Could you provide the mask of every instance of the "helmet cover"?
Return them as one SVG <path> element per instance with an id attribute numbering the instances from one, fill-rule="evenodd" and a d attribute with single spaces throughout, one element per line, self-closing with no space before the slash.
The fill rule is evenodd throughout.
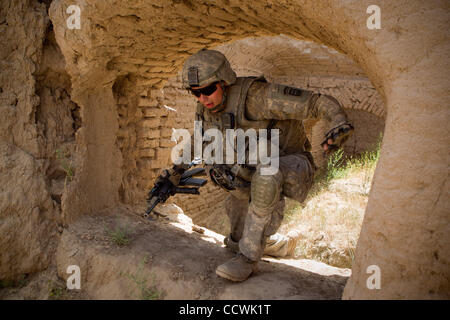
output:
<path id="1" fill-rule="evenodd" d="M 191 87 L 199 87 L 218 81 L 225 81 L 228 86 L 236 82 L 236 74 L 232 69 L 226 57 L 220 51 L 203 49 L 187 59 L 184 64 L 182 72 L 182 77 L 183 87 L 187 89 Z"/>

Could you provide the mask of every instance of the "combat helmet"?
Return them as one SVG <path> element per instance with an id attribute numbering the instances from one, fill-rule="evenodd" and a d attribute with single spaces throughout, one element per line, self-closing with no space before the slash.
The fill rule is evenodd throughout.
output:
<path id="1" fill-rule="evenodd" d="M 188 58 L 183 65 L 182 76 L 183 87 L 187 89 L 191 87 L 196 87 L 206 85 L 218 81 L 224 81 L 229 85 L 236 83 L 236 74 L 232 69 L 226 57 L 220 51 L 203 49 Z"/>

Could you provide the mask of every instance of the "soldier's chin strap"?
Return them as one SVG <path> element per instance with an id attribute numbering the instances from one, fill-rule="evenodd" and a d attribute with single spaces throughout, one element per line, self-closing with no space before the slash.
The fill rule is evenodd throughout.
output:
<path id="1" fill-rule="evenodd" d="M 222 90 L 222 100 L 220 104 L 208 110 L 215 113 L 220 111 L 224 109 L 225 105 L 226 98 L 227 94 L 225 88 L 225 84 L 224 86 L 223 81 L 222 81 L 218 84 L 221 86 Z"/>

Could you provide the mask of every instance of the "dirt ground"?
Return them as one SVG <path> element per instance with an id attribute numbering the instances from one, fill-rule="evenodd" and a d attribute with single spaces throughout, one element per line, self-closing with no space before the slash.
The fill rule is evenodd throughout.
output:
<path id="1" fill-rule="evenodd" d="M 66 283 L 62 279 L 58 277 L 56 266 L 52 266 L 41 272 L 31 275 L 23 275 L 21 279 L 15 282 L 3 283 L 0 289 L 0 300 L 86 300 L 90 299 L 86 292 L 83 290 L 70 290 L 66 289 Z"/>
<path id="2" fill-rule="evenodd" d="M 248 280 L 242 283 L 233 283 L 215 276 L 215 268 L 234 255 L 222 246 L 223 236 L 206 229 L 191 224 L 188 217 L 176 217 L 181 223 L 162 218 L 152 221 L 140 217 L 141 208 L 133 208 L 118 208 L 112 212 L 105 212 L 84 217 L 64 231 L 57 251 L 56 265 L 42 272 L 8 287 L 0 290 L 0 299 L 340 299 L 351 270 L 335 268 L 312 260 L 278 259 L 266 257 L 259 264 L 259 271 Z M 67 290 L 65 284 L 69 275 L 66 271 L 69 265 L 78 265 L 81 270 L 81 290 Z"/>

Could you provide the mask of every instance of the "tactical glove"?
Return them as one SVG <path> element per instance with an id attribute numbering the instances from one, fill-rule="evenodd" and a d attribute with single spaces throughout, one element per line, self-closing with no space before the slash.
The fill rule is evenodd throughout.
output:
<path id="1" fill-rule="evenodd" d="M 349 123 L 346 123 L 333 128 L 326 133 L 324 141 L 321 143 L 322 149 L 326 145 L 329 147 L 324 151 L 325 155 L 329 155 L 343 145 L 348 139 L 352 134 L 354 130 L 353 126 Z M 330 138 L 332 141 L 331 143 L 329 142 Z"/>
<path id="2" fill-rule="evenodd" d="M 167 177 L 170 182 L 175 186 L 178 186 L 181 178 L 181 176 L 185 171 L 189 169 L 190 165 L 188 164 L 178 164 L 180 165 L 175 165 L 171 168 L 167 170 L 168 174 Z"/>

